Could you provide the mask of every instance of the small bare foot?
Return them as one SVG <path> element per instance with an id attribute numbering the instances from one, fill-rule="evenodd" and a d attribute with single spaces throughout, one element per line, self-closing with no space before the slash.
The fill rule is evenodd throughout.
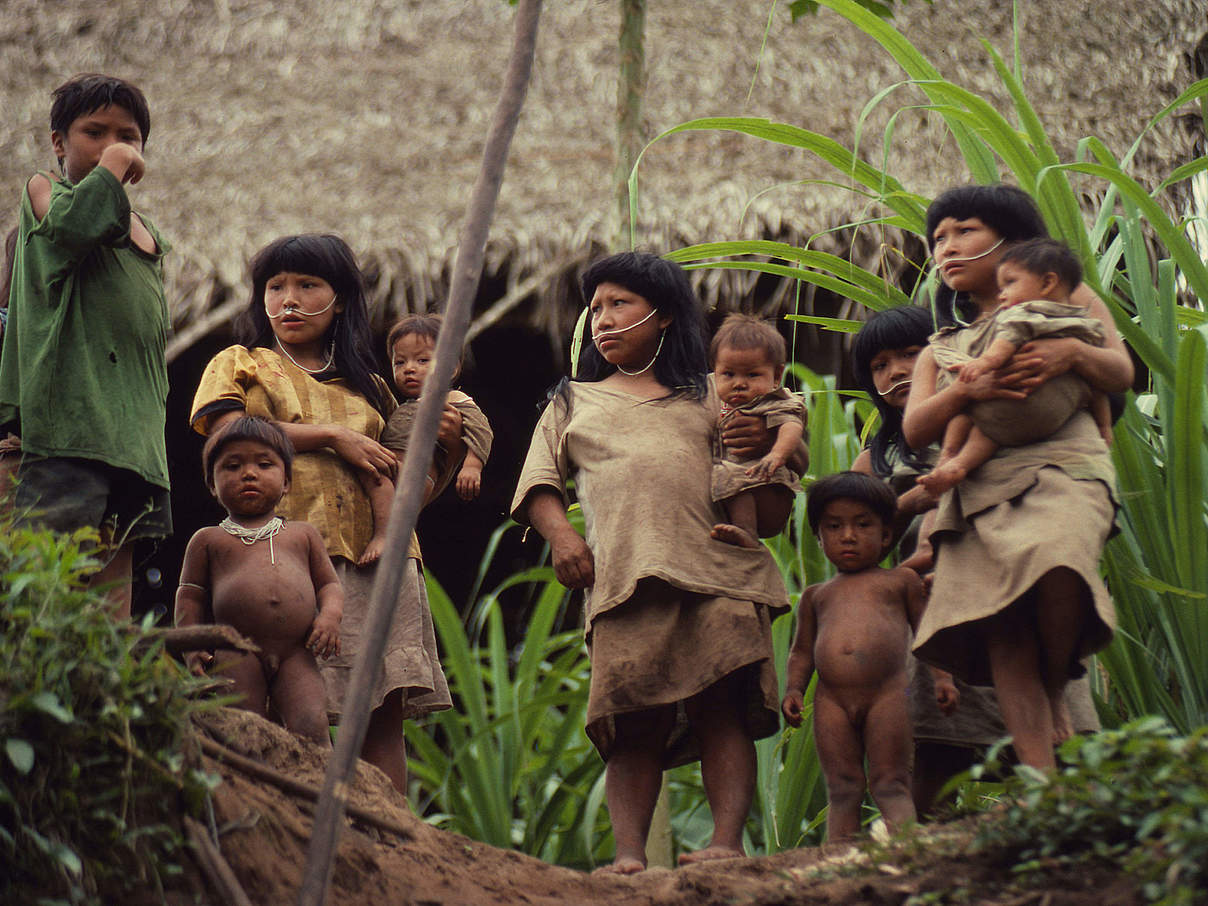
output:
<path id="1" fill-rule="evenodd" d="M 751 549 L 756 549 L 760 546 L 758 540 L 752 534 L 736 525 L 730 524 L 715 524 L 709 535 L 715 539 L 736 546 Z"/>
<path id="2" fill-rule="evenodd" d="M 745 857 L 745 853 L 741 850 L 720 846 L 710 846 L 704 849 L 693 852 L 683 853 L 678 857 L 678 864 L 682 866 L 702 862 Z"/>
<path id="3" fill-rule="evenodd" d="M 917 483 L 923 486 L 931 496 L 938 498 L 945 492 L 960 483 L 966 476 L 967 472 L 962 466 L 950 464 L 938 466 L 931 472 L 916 479 Z"/>
<path id="4" fill-rule="evenodd" d="M 618 857 L 610 864 L 596 868 L 593 874 L 608 874 L 631 875 L 644 871 L 646 867 L 645 861 L 632 857 Z"/>

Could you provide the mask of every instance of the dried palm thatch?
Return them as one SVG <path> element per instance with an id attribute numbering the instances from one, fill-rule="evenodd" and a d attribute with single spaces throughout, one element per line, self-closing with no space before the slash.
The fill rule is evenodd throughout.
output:
<path id="1" fill-rule="evenodd" d="M 244 265 L 251 252 L 280 233 L 334 229 L 358 248 L 373 282 L 378 323 L 405 311 L 439 306 L 458 228 L 506 52 L 512 9 L 502 0 L 341 0 L 164 0 L 151 6 L 138 0 L 6 0 L 0 8 L 0 97 L 9 125 L 0 139 L 0 179 L 15 206 L 22 181 L 35 169 L 54 166 L 46 137 L 50 90 L 73 72 L 99 70 L 128 77 L 145 89 L 153 110 L 147 181 L 133 190 L 137 201 L 174 240 L 169 287 L 177 351 L 224 323 L 244 296 Z M 611 0 L 557 0 L 546 6 L 534 79 L 500 201 L 480 307 L 497 320 L 518 316 L 560 338 L 573 314 L 565 301 L 579 263 L 608 244 L 619 4 Z M 785 4 L 751 3 L 724 0 L 651 0 L 647 20 L 648 89 L 644 117 L 649 136 L 690 117 L 749 114 L 799 124 L 850 144 L 863 105 L 903 74 L 878 46 L 828 11 L 789 25 Z M 1122 154 L 1152 114 L 1191 80 L 1188 58 L 1206 27 L 1199 0 L 1022 1 L 1020 42 L 1027 90 L 1064 156 L 1072 158 L 1078 138 L 1092 133 Z M 877 237 L 832 230 L 861 216 L 860 199 L 840 188 L 803 181 L 835 178 L 807 156 L 731 134 L 691 133 L 655 144 L 641 166 L 640 243 L 655 250 L 715 238 L 776 238 L 799 242 L 822 232 L 814 246 L 899 268 Z M 1011 6 L 996 0 L 916 0 L 898 8 L 898 26 L 953 80 L 1007 105 L 977 37 L 1010 54 Z M 937 117 L 909 109 L 896 119 L 890 166 L 920 193 L 968 178 Z M 1192 156 L 1192 134 L 1172 121 L 1155 131 L 1136 160 L 1136 175 L 1150 182 Z M 755 277 L 731 271 L 700 276 L 703 295 L 724 307 L 750 303 Z M 880 162 L 881 138 L 890 111 L 923 100 L 918 90 L 905 85 L 863 127 L 866 155 Z M 780 307 L 788 287 L 761 294 L 764 307 Z"/>

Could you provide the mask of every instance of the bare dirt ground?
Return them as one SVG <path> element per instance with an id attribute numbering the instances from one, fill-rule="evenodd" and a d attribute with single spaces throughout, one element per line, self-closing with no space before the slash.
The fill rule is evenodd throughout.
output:
<path id="1" fill-rule="evenodd" d="M 781 906 L 864 904 L 981 903 L 1012 906 L 1131 906 L 1143 901 L 1128 879 L 1111 870 L 1045 873 L 1041 886 L 1021 882 L 994 858 L 967 851 L 973 828 L 970 821 L 920 830 L 904 851 L 888 857 L 841 847 L 837 850 L 801 849 L 769 857 L 731 860 L 670 870 L 656 868 L 628 878 L 585 873 L 553 866 L 515 852 L 496 849 L 431 827 L 413 815 L 380 771 L 361 763 L 347 801 L 402 827 L 407 837 L 353 818 L 341 839 L 328 903 L 343 906 L 464 906 L 468 904 L 576 904 L 705 906 L 715 904 L 763 904 Z M 294 903 L 306 858 L 313 808 L 305 799 L 206 755 L 203 765 L 224 778 L 213 799 L 221 851 L 252 904 Z M 198 732 L 299 782 L 321 786 L 326 754 L 277 727 L 246 713 L 228 709 L 206 717 Z M 191 877 L 188 901 L 223 902 L 199 877 Z"/>

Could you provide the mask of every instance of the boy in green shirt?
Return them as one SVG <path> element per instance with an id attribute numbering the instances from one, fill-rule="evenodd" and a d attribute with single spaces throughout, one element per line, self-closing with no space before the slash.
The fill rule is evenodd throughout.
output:
<path id="1" fill-rule="evenodd" d="M 129 616 L 133 541 L 142 538 L 165 538 L 171 531 L 164 424 L 167 383 L 165 348 L 168 319 L 162 279 L 162 259 L 169 247 L 145 218 L 132 212 L 124 185 L 140 182 L 145 172 L 142 150 L 150 128 L 145 96 L 135 86 L 110 76 L 78 75 L 53 92 L 51 138 L 61 175 L 39 172 L 29 180 L 21 201 L 19 229 L 0 368 L 0 425 L 21 435 L 22 455 L 14 504 L 19 515 L 64 533 L 91 526 L 100 530 L 104 564 L 91 582 L 110 585 L 118 617 Z"/>

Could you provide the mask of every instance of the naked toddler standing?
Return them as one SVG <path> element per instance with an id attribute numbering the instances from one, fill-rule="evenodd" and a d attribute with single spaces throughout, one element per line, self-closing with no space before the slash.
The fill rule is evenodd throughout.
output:
<path id="1" fill-rule="evenodd" d="M 220 525 L 199 529 L 186 548 L 176 600 L 176 626 L 213 622 L 229 625 L 260 646 L 260 654 L 223 657 L 218 669 L 233 681 L 232 692 L 242 696 L 241 706 L 267 718 L 269 701 L 289 731 L 330 746 L 324 684 L 315 659 L 339 653 L 339 628 L 343 607 L 343 591 L 319 532 L 307 522 L 286 522 L 274 512 L 289 485 L 293 449 L 281 429 L 258 417 L 241 417 L 211 436 L 202 454 L 207 484 L 229 514 Z M 189 670 L 202 676 L 214 657 L 210 652 L 194 651 L 184 657 Z"/>
<path id="2" fill-rule="evenodd" d="M 806 588 L 798 609 L 796 633 L 788 661 L 782 711 L 790 726 L 802 724 L 804 694 L 815 668 L 819 675 L 814 697 L 814 734 L 828 793 L 827 841 L 850 837 L 859 830 L 861 804 L 866 784 L 891 832 L 916 818 L 911 796 L 912 733 L 907 705 L 908 674 L 907 661 L 912 634 L 926 602 L 922 579 L 910 568 L 883 569 L 878 564 L 890 546 L 896 498 L 886 485 L 863 473 L 843 472 L 819 480 L 809 489 L 807 515 L 825 554 L 840 572 L 832 579 Z M 942 701 L 940 707 L 950 709 L 953 703 Z"/>

